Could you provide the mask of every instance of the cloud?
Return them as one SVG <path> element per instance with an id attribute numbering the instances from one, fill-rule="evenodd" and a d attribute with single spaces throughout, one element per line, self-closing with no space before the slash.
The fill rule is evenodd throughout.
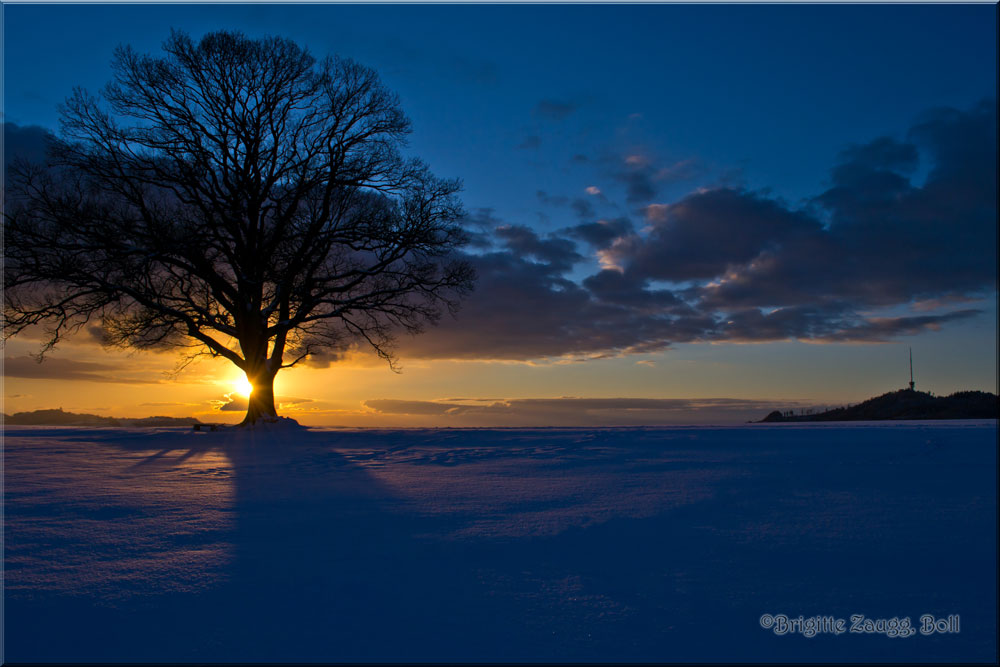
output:
<path id="1" fill-rule="evenodd" d="M 220 399 L 214 399 L 209 402 L 215 410 L 222 411 L 245 412 L 248 407 L 248 399 L 235 393 L 227 393 Z M 309 403 L 313 403 L 314 399 L 279 396 L 275 396 L 275 403 L 277 408 L 281 410 L 294 410 L 303 405 Z"/>
<path id="2" fill-rule="evenodd" d="M 936 329 L 982 315 L 974 303 L 993 296 L 997 288 L 996 101 L 990 99 L 965 110 L 936 109 L 921 115 L 907 132 L 846 147 L 831 167 L 829 187 L 801 205 L 791 205 L 763 191 L 733 186 L 701 188 L 668 203 L 654 199 L 662 184 L 690 178 L 700 168 L 694 160 L 662 165 L 640 153 L 616 157 L 612 167 L 627 176 L 626 196 L 631 204 L 641 204 L 642 223 L 625 216 L 594 220 L 596 212 L 587 200 L 536 192 L 540 204 L 572 207 L 581 222 L 544 235 L 526 225 L 500 219 L 491 208 L 474 209 L 463 222 L 473 242 L 463 257 L 473 264 L 481 278 L 455 319 L 445 318 L 437 328 L 421 336 L 401 338 L 400 358 L 528 360 L 558 357 L 574 359 L 660 351 L 682 342 L 807 340 L 827 342 L 880 341 Z M 7 376 L 138 383 L 113 365 L 50 359 L 40 366 L 27 357 L 7 360 Z M 310 362 L 321 367 L 345 359 L 346 351 L 334 349 Z M 219 403 L 241 410 L 232 396 Z"/>
<path id="3" fill-rule="evenodd" d="M 536 196 L 541 204 L 551 206 L 563 206 L 568 205 L 569 201 L 568 197 L 560 195 L 551 195 L 543 190 L 536 190 Z"/>
<path id="4" fill-rule="evenodd" d="M 48 130 L 39 126 L 29 125 L 24 126 L 9 122 L 3 122 L 3 131 L 4 146 L 3 150 L 5 170 L 17 157 L 34 162 L 41 162 L 45 160 L 47 143 L 52 137 L 52 133 Z"/>
<path id="5" fill-rule="evenodd" d="M 832 172 L 832 186 L 813 200 L 813 209 L 829 220 L 824 226 L 816 219 L 806 222 L 798 212 L 801 223 L 719 281 L 703 290 L 704 305 L 715 308 L 756 305 L 793 306 L 831 300 L 848 301 L 857 308 L 887 306 L 942 298 L 983 297 L 997 289 L 996 128 L 996 105 L 994 101 L 981 103 L 969 111 L 941 110 L 927 116 L 907 134 L 914 143 L 904 144 L 883 138 L 845 151 Z M 916 167 L 914 152 L 923 144 L 933 163 L 924 184 L 916 185 L 908 174 Z"/>
<path id="6" fill-rule="evenodd" d="M 800 408 L 806 404 L 796 401 L 752 400 L 724 398 L 694 399 L 621 398 L 562 398 L 482 399 L 453 399 L 446 401 L 429 401 L 382 399 L 364 401 L 364 406 L 380 414 L 446 418 L 446 422 L 464 425 L 491 426 L 593 426 L 716 423 L 740 423 L 753 419 L 760 419 L 774 409 Z"/>
<path id="7" fill-rule="evenodd" d="M 633 274 L 611 269 L 606 269 L 585 279 L 582 284 L 589 291 L 593 298 L 599 301 L 628 307 L 637 311 L 656 313 L 670 313 L 690 315 L 695 313 L 677 294 L 670 290 L 649 288 L 646 281 L 639 279 Z"/>
<path id="8" fill-rule="evenodd" d="M 652 200 L 658 192 L 658 187 L 653 181 L 651 169 L 644 167 L 631 167 L 619 171 L 614 174 L 614 178 L 626 185 L 626 200 L 630 203 L 643 203 Z"/>
<path id="9" fill-rule="evenodd" d="M 159 384 L 159 380 L 142 377 L 134 378 L 122 376 L 123 369 L 119 365 L 80 361 L 49 356 L 40 364 L 31 356 L 4 358 L 4 376 L 31 379 L 70 381 L 82 381 L 125 384 Z"/>
<path id="10" fill-rule="evenodd" d="M 311 352 L 301 363 L 305 366 L 313 368 L 327 368 L 333 364 L 343 361 L 347 355 L 347 350 L 334 347 L 326 347 Z M 289 349 L 287 355 L 290 359 L 294 359 L 302 354 L 302 348 L 296 348 L 294 347 Z"/>
<path id="11" fill-rule="evenodd" d="M 854 340 L 859 339 L 885 341 L 903 335 L 911 335 L 927 331 L 938 331 L 944 323 L 975 317 L 983 313 L 981 309 L 964 309 L 937 315 L 905 316 L 895 317 L 870 317 L 856 325 L 853 329 L 847 328 L 830 336 L 829 340 Z"/>
<path id="12" fill-rule="evenodd" d="M 209 401 L 215 410 L 222 411 L 226 411 L 245 412 L 248 408 L 248 399 L 235 393 L 228 393 L 223 395 L 223 399 L 216 399 Z"/>
<path id="13" fill-rule="evenodd" d="M 579 108 L 579 104 L 570 101 L 551 99 L 543 99 L 537 103 L 534 109 L 534 115 L 551 120 L 559 121 L 563 120 L 573 113 Z"/>
<path id="14" fill-rule="evenodd" d="M 195 407 L 200 405 L 196 403 L 176 402 L 145 402 L 138 405 L 141 407 Z"/>
<path id="15" fill-rule="evenodd" d="M 618 238 L 630 236 L 633 232 L 633 227 L 631 222 L 628 218 L 620 217 L 609 220 L 604 219 L 593 222 L 585 223 L 566 228 L 562 232 L 568 236 L 583 241 L 595 249 L 603 249 L 608 247 Z"/>
<path id="16" fill-rule="evenodd" d="M 445 319 L 433 330 L 424 335 L 400 339 L 399 350 L 402 357 L 523 360 L 572 354 L 605 353 L 642 346 L 663 350 L 667 343 L 670 322 L 661 315 L 648 316 L 634 310 L 595 299 L 587 289 L 562 275 L 567 262 L 529 261 L 519 251 L 507 251 L 467 256 L 479 275 L 474 295 L 465 301 L 456 319 Z"/>
<path id="17" fill-rule="evenodd" d="M 539 148 L 542 142 L 540 137 L 536 135 L 528 135 L 516 147 L 517 149 L 528 150 L 534 150 Z"/>
<path id="18" fill-rule="evenodd" d="M 494 243 L 493 233 L 496 228 L 504 223 L 495 216 L 494 209 L 487 207 L 481 207 L 466 213 L 461 222 L 462 226 L 465 231 L 469 247 L 481 249 L 490 249 Z"/>
<path id="19" fill-rule="evenodd" d="M 728 267 L 750 261 L 772 245 L 788 237 L 819 230 L 820 224 L 809 217 L 788 210 L 780 204 L 753 193 L 720 188 L 691 195 L 672 205 L 652 205 L 644 209 L 650 232 L 642 237 L 636 234 L 626 237 L 609 249 L 608 258 L 617 266 L 628 266 L 629 270 L 649 279 L 677 281 L 712 278 L 725 273 Z"/>
<path id="20" fill-rule="evenodd" d="M 705 174 L 707 170 L 699 160 L 691 158 L 665 165 L 658 165 L 650 157 L 640 154 L 631 154 L 618 159 L 611 174 L 613 178 L 626 186 L 626 201 L 631 204 L 642 204 L 654 199 L 663 185 L 683 182 L 693 180 Z"/>
<path id="21" fill-rule="evenodd" d="M 596 186 L 589 186 L 585 190 L 589 197 L 578 197 L 572 198 L 562 195 L 552 195 L 542 190 L 536 191 L 536 197 L 541 204 L 554 207 L 569 207 L 576 215 L 581 220 L 593 219 L 597 214 L 592 198 L 602 205 L 608 204 L 608 200 Z"/>
<path id="22" fill-rule="evenodd" d="M 576 198 L 570 204 L 571 207 L 580 219 L 585 219 L 592 218 L 596 215 L 596 211 L 592 203 L 586 199 Z"/>
<path id="23" fill-rule="evenodd" d="M 847 304 L 832 304 L 816 306 L 796 306 L 776 309 L 769 313 L 753 308 L 730 313 L 727 320 L 720 325 L 715 335 L 719 340 L 754 342 L 774 341 L 792 338 L 825 342 L 845 342 L 854 341 L 883 342 L 902 335 L 911 335 L 925 331 L 939 329 L 944 323 L 965 319 L 979 315 L 983 311 L 976 309 L 966 309 L 938 315 L 883 317 L 863 317 Z"/>
<path id="24" fill-rule="evenodd" d="M 699 178 L 707 173 L 707 167 L 699 160 L 695 158 L 688 158 L 659 168 L 655 175 L 655 179 L 660 182 L 668 184 L 690 181 Z"/>
<path id="25" fill-rule="evenodd" d="M 464 406 L 455 405 L 430 401 L 412 400 L 378 399 L 365 401 L 364 405 L 374 411 L 385 414 L 428 415 L 442 415 L 454 411 L 461 410 Z"/>
<path id="26" fill-rule="evenodd" d="M 556 237 L 545 239 L 540 238 L 535 231 L 524 225 L 503 225 L 496 228 L 495 232 L 497 237 L 511 250 L 521 256 L 534 257 L 550 266 L 552 270 L 561 272 L 569 270 L 576 263 L 584 258 L 576 251 L 575 244 L 570 240 Z"/>
<path id="27" fill-rule="evenodd" d="M 278 404 L 279 409 L 296 409 L 299 407 L 308 403 L 315 403 L 314 399 L 306 398 L 301 398 L 281 396 L 277 396 L 275 399 L 276 404 Z"/>
<path id="28" fill-rule="evenodd" d="M 648 203 L 641 209 L 646 225 L 638 230 L 627 217 L 587 222 L 561 229 L 543 238 L 524 225 L 498 225 L 493 252 L 467 255 L 481 276 L 475 292 L 458 316 L 427 335 L 402 342 L 403 357 L 504 359 L 581 358 L 662 350 L 680 342 L 773 341 L 794 339 L 819 342 L 882 341 L 936 329 L 983 314 L 973 303 L 993 295 L 997 287 L 996 228 L 996 104 L 991 100 L 964 111 L 944 109 L 925 114 L 901 139 L 885 137 L 846 148 L 832 168 L 829 188 L 797 208 L 762 191 L 733 187 L 701 188 L 672 203 Z M 583 248 L 594 252 L 603 269 L 588 276 L 579 276 Z M 923 184 L 913 180 L 926 160 Z M 648 162 L 633 160 L 637 169 L 652 168 Z"/>

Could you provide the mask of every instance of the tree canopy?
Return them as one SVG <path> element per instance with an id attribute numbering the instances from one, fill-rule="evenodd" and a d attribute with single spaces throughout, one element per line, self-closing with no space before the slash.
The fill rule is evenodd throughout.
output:
<path id="1" fill-rule="evenodd" d="M 51 144 L 47 165 L 21 163 L 13 167 L 5 204 L 4 324 L 6 337 L 40 327 L 47 333 L 43 352 L 88 323 L 100 322 L 106 344 L 138 349 L 179 347 L 187 354 L 224 357 L 243 370 L 254 387 L 245 423 L 276 418 L 272 387 L 275 374 L 323 348 L 364 340 L 391 364 L 393 338 L 401 332 L 417 333 L 456 305 L 473 284 L 473 270 L 454 253 L 465 241 L 458 181 L 437 179 L 421 161 L 401 155 L 410 126 L 397 97 L 384 88 L 373 70 L 337 56 L 318 59 L 290 40 L 274 37 L 252 39 L 235 32 L 215 32 L 196 42 L 181 32 L 172 32 L 160 56 L 141 55 L 125 45 L 114 52 L 112 80 L 98 96 L 77 88 L 61 107 L 61 133 Z"/>

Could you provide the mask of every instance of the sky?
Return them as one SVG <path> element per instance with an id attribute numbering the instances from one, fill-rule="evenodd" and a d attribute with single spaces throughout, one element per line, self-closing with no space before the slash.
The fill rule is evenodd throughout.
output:
<path id="1" fill-rule="evenodd" d="M 110 57 L 118 43 L 155 54 L 172 27 L 197 37 L 219 29 L 289 37 L 319 55 L 336 53 L 375 68 L 413 122 L 406 153 L 422 158 L 438 176 L 460 178 L 474 244 L 466 250 L 480 276 L 458 316 L 417 337 L 399 339 L 400 374 L 360 348 L 278 374 L 278 411 L 307 424 L 365 426 L 591 425 L 732 422 L 762 417 L 774 407 L 840 406 L 903 387 L 909 379 L 908 350 L 913 349 L 916 388 L 943 394 L 966 389 L 997 391 L 996 5 L 979 5 L 123 5 L 3 4 L 5 161 L 17 152 L 32 155 L 45 131 L 58 131 L 58 105 L 77 85 L 96 92 L 111 78 Z M 202 362 L 173 375 L 176 360 L 168 355 L 103 350 L 85 333 L 35 364 L 38 341 L 19 337 L 5 344 L 4 413 L 53 407 L 125 417 L 159 414 L 232 422 L 240 418 L 239 370 L 225 362 Z"/>

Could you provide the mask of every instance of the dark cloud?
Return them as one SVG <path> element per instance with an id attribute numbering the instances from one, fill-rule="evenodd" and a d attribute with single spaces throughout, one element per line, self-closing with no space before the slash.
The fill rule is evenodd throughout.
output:
<path id="1" fill-rule="evenodd" d="M 324 348 L 313 351 L 301 362 L 304 366 L 321 369 L 326 368 L 345 359 L 350 348 L 324 347 Z M 302 348 L 291 347 L 286 354 L 287 359 L 294 359 L 300 356 L 302 352 Z"/>
<path id="2" fill-rule="evenodd" d="M 569 198 L 562 195 L 551 195 L 543 190 L 536 190 L 536 197 L 541 204 L 549 206 L 566 206 L 569 202 Z"/>
<path id="3" fill-rule="evenodd" d="M 216 410 L 222 411 L 245 412 L 248 406 L 248 399 L 235 393 L 230 393 L 223 395 L 222 399 L 210 401 L 214 406 Z M 293 408 L 300 405 L 313 402 L 313 399 L 278 396 L 275 396 L 275 404 L 284 409 Z"/>
<path id="4" fill-rule="evenodd" d="M 632 155 L 615 159 L 611 176 L 626 186 L 626 201 L 631 204 L 639 204 L 646 203 L 654 199 L 663 185 L 693 180 L 705 174 L 706 170 L 699 160 L 692 158 L 663 166 L 642 155 Z"/>
<path id="5" fill-rule="evenodd" d="M 788 210 L 780 204 L 751 193 L 722 188 L 693 194 L 672 205 L 652 205 L 644 209 L 650 231 L 644 237 L 634 234 L 624 238 L 607 252 L 607 258 L 617 265 L 647 278 L 682 282 L 690 280 L 712 278 L 724 273 L 730 266 L 747 262 L 784 239 L 818 230 L 820 225 L 809 217 Z"/>
<path id="6" fill-rule="evenodd" d="M 915 143 L 924 147 L 932 157 L 933 166 L 925 188 L 943 196 L 970 196 L 980 204 L 995 204 L 997 165 L 997 110 L 996 99 L 982 101 L 969 111 L 962 111 L 948 108 L 936 109 L 924 114 L 920 121 L 909 131 L 908 138 Z M 948 195 L 939 191 L 949 189 Z"/>
<path id="7" fill-rule="evenodd" d="M 740 423 L 760 418 L 776 409 L 802 408 L 807 405 L 799 401 L 748 400 L 724 398 L 702 399 L 596 398 L 565 397 L 538 399 L 453 399 L 449 401 L 428 401 L 381 399 L 365 401 L 366 407 L 382 414 L 445 417 L 454 423 L 463 425 L 522 426 L 532 425 L 561 426 L 592 426 L 715 423 Z"/>
<path id="8" fill-rule="evenodd" d="M 596 215 L 596 210 L 592 201 L 595 197 L 598 202 L 604 204 L 608 203 L 607 199 L 596 187 L 587 198 L 581 197 L 570 198 L 563 195 L 551 195 L 545 191 L 541 190 L 536 191 L 536 197 L 541 204 L 554 207 L 568 207 L 574 212 L 576 216 L 582 220 L 593 219 Z"/>
<path id="9" fill-rule="evenodd" d="M 576 111 L 580 107 L 576 102 L 551 99 L 543 99 L 534 107 L 534 114 L 539 117 L 546 118 L 552 120 L 563 120 Z"/>
<path id="10" fill-rule="evenodd" d="M 705 165 L 699 160 L 695 158 L 689 158 L 665 166 L 658 169 L 655 175 L 655 179 L 660 182 L 666 184 L 670 184 L 690 181 L 704 176 L 708 171 Z"/>
<path id="11" fill-rule="evenodd" d="M 275 399 L 276 403 L 283 407 L 295 407 L 309 403 L 313 403 L 315 399 L 283 396 L 277 396 Z"/>
<path id="12" fill-rule="evenodd" d="M 658 186 L 654 182 L 651 171 L 647 168 L 639 168 L 623 169 L 615 173 L 614 178 L 624 184 L 626 188 L 626 202 L 633 204 L 650 202 L 655 197 L 658 191 Z"/>
<path id="13" fill-rule="evenodd" d="M 32 356 L 4 358 L 4 376 L 21 378 L 68 381 L 82 381 L 127 384 L 155 384 L 160 381 L 146 378 L 130 378 L 122 375 L 123 370 L 120 365 L 78 361 L 71 359 L 48 357 L 39 364 Z"/>
<path id="14" fill-rule="evenodd" d="M 3 150 L 5 170 L 15 159 L 19 158 L 34 162 L 41 162 L 45 160 L 47 143 L 52 137 L 52 133 L 42 127 L 31 125 L 23 126 L 10 122 L 3 122 L 3 137 L 4 141 Z"/>
<path id="15" fill-rule="evenodd" d="M 980 315 L 984 311 L 977 309 L 964 309 L 938 315 L 904 316 L 898 317 L 866 318 L 852 326 L 831 333 L 826 339 L 832 341 L 851 341 L 855 340 L 886 341 L 900 336 L 917 334 L 928 330 L 933 331 L 939 330 L 944 323 L 971 318 Z"/>
<path id="16" fill-rule="evenodd" d="M 608 247 L 618 238 L 631 236 L 634 232 L 632 223 L 629 219 L 621 217 L 609 220 L 599 220 L 594 222 L 584 223 L 561 230 L 567 235 L 585 242 L 594 249 L 603 249 Z"/>
<path id="17" fill-rule="evenodd" d="M 543 262 L 553 270 L 561 273 L 569 270 L 572 266 L 584 258 L 576 250 L 575 245 L 572 241 L 562 238 L 554 238 L 542 239 L 529 227 L 521 225 L 504 225 L 496 228 L 495 234 L 510 250 L 522 257 L 533 257 Z"/>
<path id="18" fill-rule="evenodd" d="M 529 359 L 558 356 L 587 358 L 665 349 L 673 343 L 709 341 L 883 341 L 927 331 L 981 315 L 981 310 L 967 304 L 994 295 L 997 286 L 996 223 L 996 104 L 988 101 L 967 111 L 938 110 L 926 115 L 901 140 L 884 137 L 846 149 L 832 169 L 829 189 L 797 208 L 762 192 L 728 186 L 699 190 L 669 205 L 649 204 L 642 209 L 647 226 L 638 231 L 627 218 L 580 223 L 543 238 L 526 226 L 498 225 L 496 252 L 469 256 L 480 276 L 476 295 L 467 301 L 457 320 L 444 322 L 435 332 L 404 343 L 401 352 L 414 357 Z M 605 269 L 584 278 L 567 278 L 581 258 L 572 242 L 595 251 Z M 636 158 L 631 167 L 651 173 L 652 166 Z M 921 184 L 913 179 L 921 172 L 928 174 Z"/>
<path id="19" fill-rule="evenodd" d="M 539 148 L 542 142 L 540 137 L 536 135 L 528 135 L 516 147 L 517 149 L 528 150 L 535 150 Z"/>
<path id="20" fill-rule="evenodd" d="M 245 412 L 248 408 L 248 399 L 237 394 L 234 393 L 230 394 L 225 394 L 221 400 L 212 401 L 218 411 L 223 411 Z"/>
<path id="21" fill-rule="evenodd" d="M 638 278 L 634 274 L 608 269 L 588 277 L 582 283 L 595 300 L 629 307 L 638 311 L 667 313 L 688 316 L 696 315 L 695 311 L 673 292 L 669 290 L 649 288 L 645 280 Z"/>
<path id="22" fill-rule="evenodd" d="M 565 355 L 611 354 L 621 350 L 663 350 L 671 334 L 670 318 L 664 315 L 650 315 L 625 307 L 599 301 L 585 288 L 562 275 L 562 269 L 556 264 L 529 261 L 513 250 L 468 256 L 479 276 L 474 296 L 466 300 L 456 319 L 445 319 L 431 333 L 399 341 L 401 357 L 523 360 Z"/>
<path id="23" fill-rule="evenodd" d="M 918 166 L 919 156 L 916 146 L 908 143 L 903 143 L 889 137 L 881 137 L 867 144 L 851 146 L 841 153 L 841 163 L 852 164 L 865 164 L 872 169 L 911 172 Z M 834 169 L 835 181 L 841 172 L 841 168 Z"/>
<path id="24" fill-rule="evenodd" d="M 668 205 L 651 203 L 659 186 L 671 179 L 689 178 L 695 166 L 680 163 L 662 168 L 640 157 L 615 163 L 630 177 L 626 189 L 631 204 L 642 203 L 645 226 L 640 230 L 627 217 L 593 221 L 594 209 L 578 205 L 581 223 L 544 236 L 529 227 L 500 220 L 491 209 L 474 209 L 463 222 L 473 242 L 465 256 L 479 273 L 476 291 L 457 315 L 425 335 L 400 340 L 399 353 L 405 363 L 406 357 L 526 360 L 561 356 L 585 358 L 664 350 L 673 343 L 707 341 L 882 341 L 942 327 L 981 314 L 970 302 L 994 296 L 997 286 L 996 102 L 988 100 L 968 110 L 940 109 L 927 113 L 901 138 L 884 137 L 846 149 L 831 170 L 829 188 L 799 208 L 761 192 L 739 187 L 704 188 Z M 7 360 L 7 376 L 132 383 L 112 365 L 51 359 L 38 366 L 30 357 Z M 585 251 L 595 252 L 603 268 L 586 277 L 579 272 Z M 572 207 L 575 200 L 538 190 L 539 203 Z M 312 362 L 324 366 L 341 359 L 344 351 L 334 350 Z M 246 409 L 231 395 L 224 404 L 229 411 Z"/>
<path id="25" fill-rule="evenodd" d="M 833 299 L 851 302 L 855 307 L 888 306 L 926 300 L 989 295 L 997 289 L 997 167 L 996 102 L 983 103 L 966 112 L 944 109 L 928 116 L 908 133 L 914 145 L 883 139 L 846 151 L 833 171 L 832 186 L 813 201 L 814 207 L 829 223 L 804 225 L 768 246 L 716 285 L 704 288 L 704 304 L 714 308 L 758 305 L 785 306 L 809 304 Z M 932 164 L 924 184 L 915 184 L 907 174 L 915 168 L 914 152 L 923 144 Z"/>
<path id="26" fill-rule="evenodd" d="M 791 338 L 816 341 L 835 342 L 859 341 L 880 342 L 904 335 L 911 335 L 925 331 L 938 329 L 942 324 L 979 315 L 982 311 L 975 309 L 966 309 L 938 315 L 875 318 L 862 316 L 846 303 L 814 306 L 796 306 L 776 309 L 769 313 L 756 309 L 746 309 L 730 313 L 727 320 L 720 325 L 714 336 L 721 340 L 760 342 L 781 340 Z"/>
<path id="27" fill-rule="evenodd" d="M 363 405 L 377 412 L 385 414 L 428 415 L 442 415 L 465 407 L 450 404 L 431 401 L 384 399 L 367 400 Z"/>
<path id="28" fill-rule="evenodd" d="M 588 219 L 593 218 L 596 214 L 595 208 L 589 200 L 582 198 L 575 198 L 569 205 L 580 219 Z"/>
<path id="29" fill-rule="evenodd" d="M 478 208 L 466 213 L 461 223 L 467 237 L 469 247 L 484 249 L 492 248 L 494 240 L 493 230 L 504 223 L 496 217 L 493 208 L 486 208 Z"/>
<path id="30" fill-rule="evenodd" d="M 38 164 L 44 163 L 46 159 L 48 143 L 53 137 L 52 133 L 42 127 L 30 125 L 23 126 L 10 122 L 3 122 L 3 142 L 2 146 L 5 190 L 10 186 L 13 173 L 12 167 L 23 161 Z"/>
<path id="31" fill-rule="evenodd" d="M 175 402 L 146 402 L 138 404 L 141 407 L 194 407 L 198 405 L 197 403 Z"/>

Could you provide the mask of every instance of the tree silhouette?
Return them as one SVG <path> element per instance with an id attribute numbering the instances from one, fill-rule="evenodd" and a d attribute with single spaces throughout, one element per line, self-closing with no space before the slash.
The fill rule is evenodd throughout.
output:
<path id="1" fill-rule="evenodd" d="M 395 96 L 386 90 L 372 70 L 340 57 L 318 60 L 293 42 L 279 38 L 250 39 L 239 33 L 215 32 L 196 42 L 183 33 L 172 31 L 161 58 L 139 54 L 129 47 L 118 47 L 112 62 L 114 77 L 97 97 L 77 88 L 61 108 L 61 136 L 51 142 L 47 166 L 20 163 L 13 168 L 5 211 L 4 336 L 41 326 L 47 337 L 40 355 L 89 322 L 100 321 L 106 344 L 132 348 L 183 347 L 188 360 L 202 354 L 226 358 L 244 371 L 253 388 L 244 424 L 276 419 L 272 382 L 278 370 L 297 364 L 320 349 L 364 340 L 392 365 L 392 343 L 397 332 L 419 332 L 472 287 L 472 267 L 453 256 L 464 242 L 457 182 L 435 178 L 419 160 L 402 158 L 400 150 L 411 127 Z"/>

